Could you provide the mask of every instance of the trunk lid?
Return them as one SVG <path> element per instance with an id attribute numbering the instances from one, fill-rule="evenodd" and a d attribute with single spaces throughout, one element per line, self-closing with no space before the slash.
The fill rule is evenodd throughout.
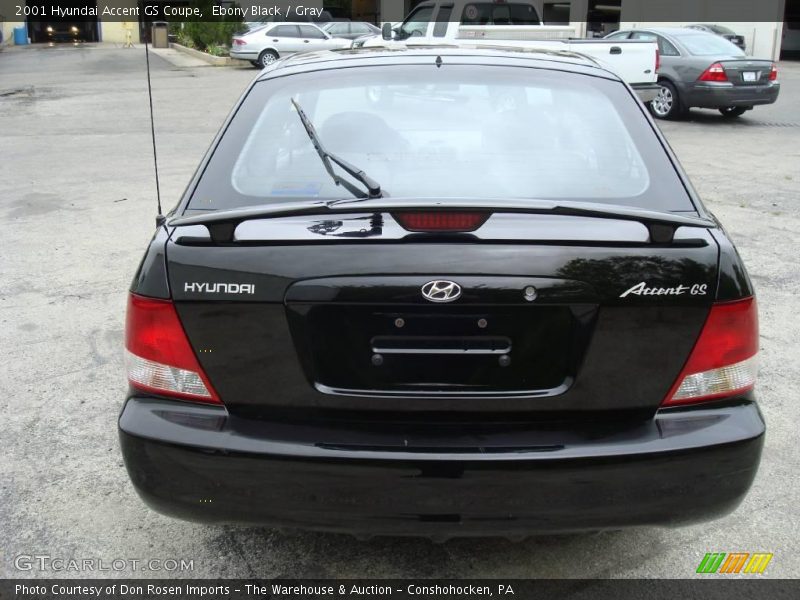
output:
<path id="1" fill-rule="evenodd" d="M 301 281 L 289 286 L 286 296 L 287 315 L 299 355 L 305 357 L 316 389 L 329 394 L 369 396 L 453 397 L 476 398 L 495 395 L 535 397 L 563 392 L 580 359 L 588 328 L 596 312 L 597 298 L 588 285 L 555 278 L 456 275 L 448 279 L 434 279 L 429 275 L 331 277 Z M 426 300 L 420 290 L 431 281 L 458 285 L 462 291 L 454 303 L 437 303 Z"/>
<path id="2" fill-rule="evenodd" d="M 730 59 L 719 61 L 725 71 L 729 81 L 735 86 L 743 86 L 764 85 L 768 83 L 772 65 L 772 61 L 762 60 Z"/>
<path id="3" fill-rule="evenodd" d="M 512 419 L 521 414 L 531 418 L 655 411 L 682 367 L 705 321 L 716 290 L 718 248 L 707 229 L 680 228 L 672 244 L 649 245 L 647 229 L 639 223 L 603 219 L 533 215 L 493 215 L 477 233 L 452 235 L 408 234 L 388 212 L 336 218 L 296 217 L 247 222 L 239 226 L 235 244 L 216 245 L 184 228 L 173 235 L 167 250 L 169 280 L 178 313 L 202 366 L 231 413 L 251 416 L 368 414 L 373 418 L 418 417 L 428 419 Z M 461 294 L 451 302 L 432 302 L 423 295 L 425 285 L 434 281 L 457 284 Z"/>

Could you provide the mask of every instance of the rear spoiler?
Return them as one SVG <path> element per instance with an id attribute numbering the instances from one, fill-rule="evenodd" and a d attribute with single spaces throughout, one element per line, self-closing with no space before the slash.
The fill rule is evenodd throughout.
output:
<path id="1" fill-rule="evenodd" d="M 377 198 L 327 201 L 311 201 L 261 205 L 253 207 L 211 211 L 206 214 L 172 217 L 166 225 L 176 228 L 201 225 L 208 228 L 212 242 L 219 244 L 233 243 L 236 227 L 244 221 L 308 215 L 329 216 L 335 214 L 347 214 L 380 211 L 471 211 L 499 213 L 536 214 L 595 218 L 639 222 L 648 229 L 651 244 L 672 244 L 676 229 L 681 227 L 716 228 L 717 224 L 714 220 L 703 217 L 674 214 L 616 205 L 570 201 L 554 201 L 514 199 L 489 200 L 483 199 L 409 199 Z"/>

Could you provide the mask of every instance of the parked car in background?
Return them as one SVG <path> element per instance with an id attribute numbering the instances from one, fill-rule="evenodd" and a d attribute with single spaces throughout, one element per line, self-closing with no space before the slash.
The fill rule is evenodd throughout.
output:
<path id="1" fill-rule="evenodd" d="M 594 39 L 575 39 L 577 32 L 574 26 L 544 25 L 538 12 L 537 3 L 531 0 L 509 0 L 501 2 L 476 2 L 469 0 L 428 0 L 417 4 L 400 25 L 384 23 L 381 35 L 359 37 L 353 41 L 353 47 L 379 47 L 396 48 L 437 45 L 504 46 L 561 52 L 577 52 L 587 56 L 614 71 L 633 87 L 645 102 L 654 98 L 660 89 L 656 86 L 657 50 L 655 43 L 640 40 L 623 43 L 615 43 Z"/>
<path id="2" fill-rule="evenodd" d="M 82 38 L 80 29 L 75 23 L 57 23 L 54 25 L 48 25 L 45 30 L 48 42 L 77 42 L 82 41 Z"/>
<path id="3" fill-rule="evenodd" d="M 230 54 L 231 58 L 250 61 L 256 66 L 263 68 L 271 64 L 279 58 L 301 52 L 346 48 L 351 45 L 351 41 L 346 39 L 333 37 L 316 25 L 309 22 L 281 23 L 274 23 L 270 26 L 254 29 L 242 35 L 235 36 L 232 41 Z"/>
<path id="4" fill-rule="evenodd" d="M 322 10 L 319 14 L 306 12 L 303 6 L 294 5 L 293 10 L 291 6 L 288 11 L 285 11 L 280 14 L 270 18 L 270 22 L 313 22 L 321 25 L 333 21 L 336 17 L 334 9 L 334 14 L 328 10 Z"/>
<path id="5" fill-rule="evenodd" d="M 737 46 L 743 51 L 746 50 L 746 44 L 744 36 L 739 35 L 729 28 L 723 26 L 711 24 L 695 24 L 687 26 L 688 28 L 721 36 Z"/>
<path id="6" fill-rule="evenodd" d="M 252 21 L 248 22 L 244 22 L 241 30 L 237 31 L 235 35 L 243 35 L 254 31 L 263 28 L 271 23 L 268 21 Z"/>
<path id="7" fill-rule="evenodd" d="M 755 106 L 774 103 L 778 98 L 780 86 L 777 80 L 777 68 L 775 62 L 747 57 L 741 49 L 718 35 L 688 28 L 664 28 L 621 30 L 606 36 L 606 40 L 624 40 L 635 39 L 656 41 L 659 48 L 661 61 L 658 77 L 659 90 L 657 97 L 648 103 L 654 117 L 664 119 L 680 118 L 692 107 L 717 109 L 725 117 L 738 117 Z"/>
<path id="8" fill-rule="evenodd" d="M 322 29 L 331 35 L 342 38 L 353 40 L 366 35 L 378 35 L 382 31 L 376 26 L 367 22 L 341 21 L 334 21 L 321 26 Z"/>

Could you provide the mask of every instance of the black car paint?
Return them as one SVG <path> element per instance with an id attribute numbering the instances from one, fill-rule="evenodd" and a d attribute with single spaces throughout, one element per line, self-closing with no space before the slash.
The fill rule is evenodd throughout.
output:
<path id="1" fill-rule="evenodd" d="M 645 298 L 618 299 L 619 294 L 643 280 L 668 288 L 687 282 L 715 286 L 718 249 L 706 232 L 707 245 L 696 248 L 661 248 L 655 260 L 651 248 L 619 248 L 551 245 L 422 243 L 388 244 L 356 244 L 344 242 L 320 248 L 311 244 L 221 247 L 169 245 L 171 294 L 194 347 L 215 349 L 198 357 L 233 412 L 240 408 L 313 406 L 379 410 L 453 410 L 459 401 L 439 405 L 422 398 L 385 399 L 376 404 L 367 393 L 351 398 L 336 394 L 321 394 L 314 375 L 323 365 L 314 365 L 310 355 L 300 351 L 310 338 L 295 310 L 301 310 L 296 289 L 310 277 L 328 284 L 315 304 L 339 307 L 359 304 L 375 327 L 376 320 L 388 328 L 398 316 L 412 323 L 426 315 L 447 314 L 449 307 L 430 305 L 418 292 L 424 282 L 438 278 L 468 281 L 473 273 L 492 273 L 497 264 L 520 280 L 500 303 L 528 307 L 521 290 L 531 283 L 541 292 L 535 307 L 562 306 L 576 312 L 575 325 L 586 320 L 605 334 L 594 342 L 609 345 L 606 350 L 597 348 L 583 368 L 584 377 L 610 369 L 603 359 L 628 360 L 642 377 L 622 380 L 607 409 L 655 410 L 680 369 L 707 314 L 712 298 L 685 296 L 655 307 Z M 578 385 L 561 394 L 520 394 L 516 397 L 474 399 L 469 409 L 488 412 L 535 409 L 539 411 L 598 410 L 593 390 Z M 208 302 L 198 302 L 198 293 L 184 291 L 185 282 L 212 280 L 254 285 L 257 293 L 233 299 L 226 295 L 202 294 Z M 507 335 L 509 331 L 493 329 L 498 317 L 488 298 L 474 292 L 474 321 L 485 317 L 491 322 L 486 334 Z M 283 394 L 273 398 L 257 393 L 278 376 Z M 569 339 L 547 336 L 553 353 L 567 354 Z M 650 360 L 662 344 L 675 349 L 661 364 Z M 642 327 L 657 328 L 648 336 L 631 336 L 632 331 Z M 284 351 L 295 345 L 304 371 L 299 373 L 294 355 Z M 242 373 L 235 375 L 229 369 L 232 355 Z M 361 355 L 361 366 L 371 370 L 367 355 Z M 377 268 L 386 285 L 374 284 Z M 492 277 L 484 276 L 481 288 L 491 285 Z M 469 307 L 472 295 L 457 304 Z M 314 298 L 305 298 L 305 306 L 314 304 Z M 362 335 L 378 333 L 369 327 Z M 688 250 L 696 259 L 686 260 Z M 352 337 L 362 334 L 351 328 Z"/>
<path id="2" fill-rule="evenodd" d="M 763 445 L 764 423 L 754 403 L 746 399 L 706 409 L 664 411 L 647 420 L 553 424 L 508 423 L 469 429 L 460 424 L 437 423 L 423 428 L 400 421 L 376 424 L 349 420 L 321 426 L 238 419 L 221 409 L 136 397 L 129 399 L 120 421 L 122 446 L 131 479 L 142 498 L 155 510 L 178 518 L 204 522 L 241 522 L 370 535 L 418 535 L 443 539 L 460 536 L 503 536 L 516 539 L 532 534 L 590 530 L 645 525 L 684 525 L 721 516 L 736 508 L 754 478 Z"/>
<path id="3" fill-rule="evenodd" d="M 287 232 L 303 226 L 307 237 L 288 242 L 255 239 L 247 244 L 186 243 L 184 231 L 160 226 L 131 285 L 131 293 L 173 299 L 194 349 L 213 345 L 215 352 L 197 354 L 226 406 L 204 406 L 130 391 L 119 421 L 123 457 L 137 492 L 154 509 L 181 518 L 210 522 L 248 522 L 365 534 L 397 534 L 447 538 L 460 535 L 502 535 L 513 538 L 536 533 L 644 525 L 676 525 L 717 517 L 734 509 L 745 495 L 758 467 L 765 428 L 752 393 L 695 407 L 658 408 L 690 350 L 713 302 L 752 296 L 752 287 L 737 252 L 721 226 L 681 233 L 673 244 L 653 245 L 632 239 L 614 244 L 570 239 L 569 231 L 548 241 L 481 239 L 490 229 L 466 236 L 430 236 L 391 231 L 392 213 L 363 216 L 378 227 L 286 219 Z M 532 284 L 540 293 L 533 305 L 566 310 L 583 345 L 552 337 L 552 353 L 567 356 L 560 383 L 528 395 L 495 389 L 461 396 L 445 389 L 410 392 L 338 389 L 320 384 L 303 320 L 316 309 L 378 306 L 409 318 L 438 311 L 418 296 L 419 284 L 435 277 L 470 278 L 483 273 L 490 289 L 473 286 L 461 309 L 475 322 L 488 297 L 498 293 L 509 310 L 523 307 L 520 289 Z M 643 280 L 667 287 L 687 281 L 710 286 L 705 297 L 619 298 L 622 291 Z M 255 298 L 207 297 L 201 302 L 183 289 L 186 282 L 210 279 L 256 284 Z M 709 217 L 650 117 L 643 111 L 672 161 L 701 217 Z M 174 213 L 182 214 L 216 141 Z M 380 276 L 379 285 L 364 286 L 365 276 Z M 371 235 L 334 237 L 336 233 L 364 231 Z M 368 327 L 355 335 L 375 335 Z"/>

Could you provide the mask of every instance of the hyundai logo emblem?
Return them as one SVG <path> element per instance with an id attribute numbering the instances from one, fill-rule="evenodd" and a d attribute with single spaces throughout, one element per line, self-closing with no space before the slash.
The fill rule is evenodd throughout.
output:
<path id="1" fill-rule="evenodd" d="M 441 303 L 445 303 L 454 301 L 460 297 L 462 292 L 461 286 L 454 282 L 445 280 L 435 280 L 426 283 L 422 286 L 421 291 L 424 298 L 432 302 Z"/>

